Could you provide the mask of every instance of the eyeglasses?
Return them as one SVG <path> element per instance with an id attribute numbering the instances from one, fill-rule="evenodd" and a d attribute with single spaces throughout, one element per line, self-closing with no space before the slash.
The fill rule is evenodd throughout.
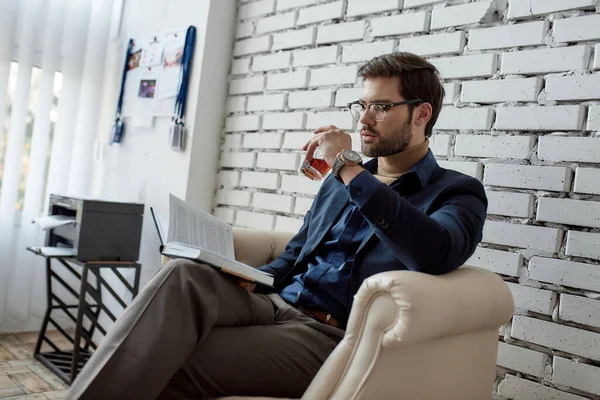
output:
<path id="1" fill-rule="evenodd" d="M 367 108 L 368 107 L 371 117 L 376 121 L 380 122 L 384 120 L 387 110 L 393 107 L 403 105 L 407 105 L 425 102 L 420 99 L 413 99 L 400 102 L 390 103 L 373 103 L 366 105 L 358 101 L 352 102 L 347 104 L 353 118 L 358 121 L 362 116 Z"/>

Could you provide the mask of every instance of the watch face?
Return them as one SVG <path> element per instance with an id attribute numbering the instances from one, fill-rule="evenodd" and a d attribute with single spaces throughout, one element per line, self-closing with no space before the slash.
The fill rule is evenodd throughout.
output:
<path id="1" fill-rule="evenodd" d="M 356 152 L 351 150 L 344 150 L 342 153 L 345 159 L 349 162 L 355 163 L 359 163 L 362 159 L 359 153 Z"/>

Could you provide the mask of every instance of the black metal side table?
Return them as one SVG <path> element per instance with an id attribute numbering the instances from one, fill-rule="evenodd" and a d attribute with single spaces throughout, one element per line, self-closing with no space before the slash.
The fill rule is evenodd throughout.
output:
<path id="1" fill-rule="evenodd" d="M 103 296 L 103 289 L 110 294 L 119 305 L 125 309 L 128 305 L 115 291 L 102 275 L 101 270 L 111 270 L 125 288 L 131 293 L 133 299 L 138 293 L 141 268 L 140 264 L 133 262 L 81 262 L 72 257 L 49 255 L 44 254 L 40 248 L 28 247 L 28 250 L 46 259 L 46 267 L 47 307 L 33 356 L 68 384 L 73 381 L 97 347 L 92 338 L 96 329 L 105 336 L 108 330 L 99 322 L 102 311 L 114 322 L 117 318 L 109 309 Z M 61 350 L 46 334 L 49 324 L 53 325 L 73 346 L 73 350 Z M 52 318 L 53 311 L 61 310 L 75 323 L 74 338 L 69 334 L 65 328 Z M 76 278 L 80 285 L 79 292 L 57 273 L 57 268 L 62 267 Z M 58 284 L 65 288 L 75 299 L 76 303 L 69 303 L 59 297 L 56 290 Z M 135 270 L 135 276 L 131 284 L 118 269 L 131 268 Z M 41 348 L 44 343 L 50 346 L 53 351 L 41 352 Z M 88 297 L 92 299 L 92 303 L 88 302 Z"/>

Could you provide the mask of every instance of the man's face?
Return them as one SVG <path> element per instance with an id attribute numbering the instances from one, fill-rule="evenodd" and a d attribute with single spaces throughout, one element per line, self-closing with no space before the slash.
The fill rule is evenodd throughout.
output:
<path id="1" fill-rule="evenodd" d="M 380 121 L 375 120 L 374 116 L 367 109 L 359 120 L 359 124 L 361 136 L 361 147 L 363 154 L 369 157 L 378 157 L 392 155 L 406 150 L 409 146 L 413 137 L 411 116 L 407 105 L 401 105 L 387 109 L 384 119 Z M 364 80 L 363 90 L 360 101 L 366 106 L 373 103 L 393 103 L 408 100 L 399 94 L 400 80 L 396 77 L 377 77 Z"/>

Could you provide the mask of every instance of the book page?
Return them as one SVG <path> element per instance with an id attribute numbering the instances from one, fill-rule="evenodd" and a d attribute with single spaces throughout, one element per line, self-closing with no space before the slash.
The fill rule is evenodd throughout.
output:
<path id="1" fill-rule="evenodd" d="M 203 211 L 195 208 L 175 196 L 171 194 L 169 204 L 169 228 L 167 242 L 176 242 L 185 244 L 208 250 L 221 256 L 232 260 L 235 258 L 234 253 L 232 229 L 230 225 Z"/>

